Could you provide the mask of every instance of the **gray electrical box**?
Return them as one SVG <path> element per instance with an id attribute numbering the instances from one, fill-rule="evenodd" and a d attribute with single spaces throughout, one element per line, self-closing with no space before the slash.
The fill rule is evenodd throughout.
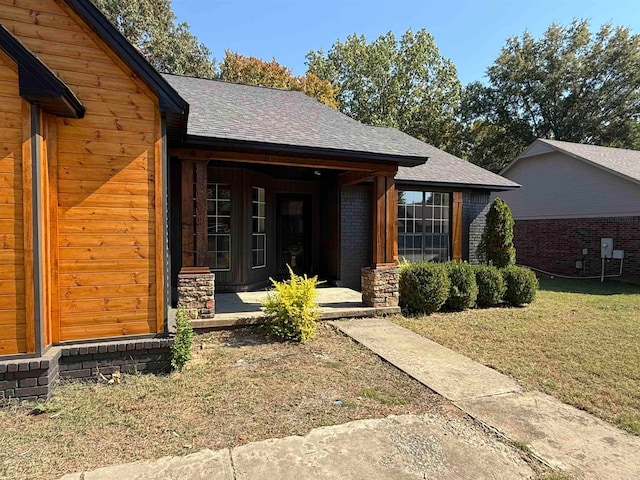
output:
<path id="1" fill-rule="evenodd" d="M 601 238 L 601 258 L 612 258 L 613 254 L 613 238 Z"/>
<path id="2" fill-rule="evenodd" d="M 612 255 L 613 258 L 616 259 L 623 259 L 624 257 L 624 250 L 613 250 Z"/>

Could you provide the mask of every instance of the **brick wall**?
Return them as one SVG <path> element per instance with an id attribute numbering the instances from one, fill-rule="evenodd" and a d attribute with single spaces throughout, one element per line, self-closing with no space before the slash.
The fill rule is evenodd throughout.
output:
<path id="1" fill-rule="evenodd" d="M 478 262 L 476 251 L 486 224 L 486 216 L 490 207 L 490 191 L 476 191 L 474 192 L 467 192 L 463 193 L 463 230 L 462 234 L 463 248 L 463 260 L 466 260 L 473 264 L 477 264 Z"/>
<path id="2" fill-rule="evenodd" d="M 45 400 L 50 397 L 59 379 L 97 379 L 100 373 L 108 379 L 115 370 L 125 373 L 139 372 L 160 373 L 170 371 L 170 347 L 173 340 L 169 338 L 158 338 L 156 339 L 133 339 L 55 347 L 50 348 L 42 357 L 0 361 L 0 401 L 13 399 L 30 401 Z"/>
<path id="3" fill-rule="evenodd" d="M 361 289 L 361 268 L 371 264 L 372 244 L 372 233 L 371 190 L 369 186 L 354 186 L 341 189 L 340 199 L 341 204 L 340 223 L 341 236 L 340 243 L 340 285 L 357 290 Z"/>
<path id="4" fill-rule="evenodd" d="M 610 237 L 614 238 L 614 249 L 625 250 L 625 255 L 623 276 L 640 280 L 640 217 L 619 217 L 614 218 L 549 219 L 541 220 L 517 220 L 514 231 L 517 262 L 545 270 L 553 273 L 575 275 L 599 275 L 601 271 L 600 246 L 600 238 Z M 606 260 L 606 274 L 617 274 L 619 269 L 619 260 Z M 574 267 L 577 260 L 585 260 L 584 273 Z M 587 256 L 583 258 L 582 251 L 586 247 L 589 251 Z"/>

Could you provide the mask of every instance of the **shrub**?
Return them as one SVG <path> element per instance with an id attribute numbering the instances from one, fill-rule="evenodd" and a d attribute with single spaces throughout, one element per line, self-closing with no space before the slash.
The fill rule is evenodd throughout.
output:
<path id="1" fill-rule="evenodd" d="M 475 277 L 475 273 L 473 267 L 466 262 L 456 262 L 450 261 L 445 264 L 446 266 L 450 283 L 449 295 L 446 301 L 446 305 L 449 309 L 462 311 L 475 305 L 478 292 L 478 288 Z"/>
<path id="2" fill-rule="evenodd" d="M 519 306 L 530 303 L 534 300 L 539 284 L 538 280 L 534 273 L 529 268 L 514 266 L 508 266 L 502 271 L 506 286 L 506 291 L 504 295 L 504 300 L 514 306 Z"/>
<path id="3" fill-rule="evenodd" d="M 447 273 L 446 267 L 442 264 L 427 262 L 418 262 L 402 266 L 399 271 L 399 283 L 400 305 L 403 310 L 410 314 L 429 314 L 438 311 L 445 302 L 449 296 L 450 282 Z"/>
<path id="4" fill-rule="evenodd" d="M 194 336 L 194 332 L 189 317 L 185 308 L 183 307 L 179 307 L 176 316 L 176 332 L 173 343 L 171 347 L 171 364 L 173 368 L 179 371 L 182 370 L 185 365 L 192 357 L 192 345 Z"/>
<path id="5" fill-rule="evenodd" d="M 478 288 L 477 304 L 481 307 L 488 307 L 498 305 L 502 300 L 506 290 L 506 285 L 502 274 L 498 268 L 486 265 L 478 265 L 474 267 L 476 280 Z"/>
<path id="6" fill-rule="evenodd" d="M 319 313 L 318 305 L 315 300 L 317 295 L 316 288 L 318 281 L 317 277 L 297 276 L 289 266 L 290 279 L 282 282 L 271 280 L 275 288 L 275 292 L 269 293 L 263 304 L 264 311 L 267 318 L 266 327 L 269 334 L 282 339 L 303 342 L 314 337 L 316 332 Z"/>
<path id="7" fill-rule="evenodd" d="M 516 252 L 513 243 L 513 233 L 514 221 L 510 210 L 508 206 L 503 200 L 497 198 L 492 204 L 486 218 L 486 224 L 479 244 L 477 250 L 478 256 L 483 263 L 490 264 L 499 268 L 515 264 L 516 256 Z"/>

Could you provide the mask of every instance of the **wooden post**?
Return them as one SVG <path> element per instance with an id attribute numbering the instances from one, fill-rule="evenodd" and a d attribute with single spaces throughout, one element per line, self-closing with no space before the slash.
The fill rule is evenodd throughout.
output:
<path id="1" fill-rule="evenodd" d="M 396 265 L 398 257 L 397 234 L 397 197 L 395 188 L 394 177 L 390 175 L 385 176 L 381 175 L 374 177 L 373 190 L 373 267 L 383 266 Z"/>
<path id="2" fill-rule="evenodd" d="M 462 209 L 462 192 L 453 192 L 452 211 L 452 226 L 451 230 L 452 236 L 451 245 L 452 243 L 452 259 L 457 262 L 462 261 L 462 226 L 463 222 Z"/>
<path id="3" fill-rule="evenodd" d="M 206 266 L 207 262 L 208 239 L 207 230 L 207 163 L 201 161 L 195 163 L 195 176 L 196 192 L 195 211 L 196 249 L 196 261 L 195 265 L 199 267 Z"/>
<path id="4" fill-rule="evenodd" d="M 194 266 L 194 224 L 193 217 L 194 211 L 193 207 L 194 201 L 193 195 L 194 189 L 193 185 L 194 179 L 194 162 L 189 160 L 182 160 L 181 169 L 181 206 L 182 240 L 182 266 L 187 267 Z"/>

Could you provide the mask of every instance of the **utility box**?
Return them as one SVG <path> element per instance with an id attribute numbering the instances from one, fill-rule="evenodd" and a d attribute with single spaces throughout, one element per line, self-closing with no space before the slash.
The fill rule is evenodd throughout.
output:
<path id="1" fill-rule="evenodd" d="M 613 250 L 612 255 L 613 258 L 616 259 L 623 259 L 624 257 L 624 250 Z"/>
<path id="2" fill-rule="evenodd" d="M 613 254 L 613 238 L 601 238 L 601 258 L 608 258 L 608 259 L 612 258 Z"/>

